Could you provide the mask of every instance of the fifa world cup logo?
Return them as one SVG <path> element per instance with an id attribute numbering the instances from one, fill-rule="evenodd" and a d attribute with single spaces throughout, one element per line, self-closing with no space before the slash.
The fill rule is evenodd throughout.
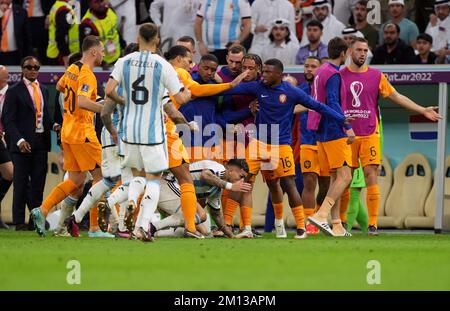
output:
<path id="1" fill-rule="evenodd" d="M 353 97 L 352 104 L 353 107 L 358 108 L 361 106 L 360 95 L 362 94 L 364 87 L 364 85 L 359 81 L 353 81 L 350 86 L 350 90 L 352 94 Z"/>

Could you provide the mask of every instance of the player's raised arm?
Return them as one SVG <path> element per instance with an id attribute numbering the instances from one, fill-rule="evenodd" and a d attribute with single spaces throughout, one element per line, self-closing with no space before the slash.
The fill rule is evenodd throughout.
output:
<path id="1" fill-rule="evenodd" d="M 343 125 L 348 129 L 352 127 L 346 123 L 346 118 L 342 111 L 338 112 L 324 104 L 317 101 L 300 89 L 292 87 L 298 102 L 305 107 L 313 110 L 324 115 L 332 118 L 336 120 Z"/>
<path id="2" fill-rule="evenodd" d="M 231 82 L 230 83 L 210 84 L 200 84 L 196 82 L 190 78 L 193 82 L 189 87 L 192 94 L 197 97 L 201 97 L 212 96 L 220 93 L 234 88 L 238 86 L 246 76 L 248 74 L 248 70 L 242 73 Z"/>
<path id="3" fill-rule="evenodd" d="M 420 114 L 424 116 L 428 119 L 435 122 L 442 119 L 441 115 L 437 113 L 438 107 L 433 106 L 427 107 L 420 106 L 409 98 L 395 91 L 390 95 L 388 97 L 391 101 L 406 109 Z"/>
<path id="4" fill-rule="evenodd" d="M 248 95 L 259 96 L 255 92 L 259 83 L 256 81 L 251 81 L 253 82 L 241 83 L 239 84 L 235 87 L 234 88 L 221 93 L 219 94 L 222 95 Z"/>

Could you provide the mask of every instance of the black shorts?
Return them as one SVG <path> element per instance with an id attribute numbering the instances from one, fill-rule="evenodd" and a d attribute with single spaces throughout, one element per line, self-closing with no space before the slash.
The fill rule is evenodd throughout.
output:
<path id="1" fill-rule="evenodd" d="M 5 145 L 3 141 L 1 139 L 0 142 L 0 164 L 6 163 L 11 161 L 10 154 L 9 156 L 9 151 L 7 150 Z"/>

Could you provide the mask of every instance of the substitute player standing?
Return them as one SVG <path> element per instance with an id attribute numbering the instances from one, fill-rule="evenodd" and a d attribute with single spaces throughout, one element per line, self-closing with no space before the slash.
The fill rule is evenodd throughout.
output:
<path id="1" fill-rule="evenodd" d="M 300 144 L 301 142 L 300 152 L 301 171 L 303 175 L 303 186 L 302 198 L 304 205 L 304 209 L 305 217 L 313 216 L 316 205 L 316 196 L 315 192 L 317 183 L 319 183 L 319 193 L 324 191 L 323 188 L 327 191 L 329 182 L 329 172 L 320 167 L 318 157 L 318 151 L 316 135 L 314 131 L 308 130 L 307 126 L 308 112 L 300 114 Z M 320 61 L 316 56 L 311 56 L 306 59 L 304 66 L 304 71 L 305 82 L 299 86 L 306 94 L 311 94 L 311 87 L 318 70 L 321 65 Z M 318 229 L 313 224 L 307 224 L 306 229 L 308 235 L 314 235 L 319 233 Z"/>
<path id="2" fill-rule="evenodd" d="M 308 129 L 316 130 L 318 142 L 318 151 L 320 167 L 330 171 L 331 178 L 328 192 L 320 208 L 313 216 L 309 217 L 309 221 L 325 233 L 332 236 L 351 236 L 342 225 L 340 217 L 340 207 L 339 200 L 343 192 L 351 182 L 351 171 L 350 167 L 352 158 L 350 145 L 354 139 L 354 133 L 350 125 L 345 126 L 345 132 L 343 126 L 327 116 L 321 116 L 311 111 L 308 114 Z M 328 51 L 331 60 L 320 67 L 314 80 L 312 91 L 313 96 L 322 102 L 324 102 L 336 112 L 342 113 L 341 105 L 343 92 L 343 88 L 339 70 L 339 66 L 345 62 L 348 47 L 346 43 L 343 39 L 336 37 L 329 42 Z M 333 229 L 330 228 L 327 219 L 331 210 Z"/>
<path id="3" fill-rule="evenodd" d="M 248 156 L 249 174 L 246 180 L 253 181 L 257 174 L 261 170 L 264 178 L 268 185 L 275 212 L 275 224 L 277 237 L 283 238 L 287 236 L 283 221 L 283 190 L 288 194 L 290 206 L 297 225 L 297 233 L 295 238 L 302 239 L 306 237 L 303 206 L 302 201 L 295 184 L 295 169 L 291 145 L 292 117 L 295 105 L 299 103 L 308 108 L 313 109 L 327 116 L 343 127 L 346 120 L 344 115 L 315 100 L 301 90 L 282 80 L 284 68 L 282 62 L 277 59 L 270 59 L 265 62 L 262 72 L 262 80 L 245 83 L 242 83 L 234 89 L 223 93 L 227 95 L 234 95 L 249 94 L 257 97 L 259 104 L 259 111 L 256 118 L 257 138 L 251 140 L 247 148 Z"/>
<path id="4" fill-rule="evenodd" d="M 97 137 L 93 121 L 95 113 L 101 113 L 103 102 L 97 103 L 97 81 L 92 68 L 101 65 L 104 55 L 104 46 L 100 39 L 94 36 L 88 36 L 83 40 L 82 49 L 83 55 L 81 61 L 76 62 L 69 67 L 56 86 L 58 91 L 64 93 L 64 112 L 61 136 L 62 147 L 64 151 L 64 170 L 69 171 L 69 178 L 56 186 L 44 201 L 40 207 L 34 208 L 31 212 L 31 216 L 34 220 L 36 231 L 40 236 L 45 236 L 45 219 L 49 211 L 66 197 L 84 184 L 87 172 L 91 173 L 95 183 L 102 178 L 100 169 L 102 149 Z"/>
<path id="5" fill-rule="evenodd" d="M 139 51 L 128 55 L 118 60 L 105 89 L 105 94 L 117 103 L 125 105 L 122 135 L 121 139 L 125 142 L 124 160 L 122 165 L 132 167 L 135 178 L 130 182 L 129 197 L 130 202 L 136 206 L 137 202 L 136 189 L 132 188 L 134 184 L 145 186 L 145 191 L 141 204 L 141 208 L 135 228 L 136 237 L 144 241 L 153 241 L 149 228 L 150 221 L 156 209 L 159 198 L 161 172 L 168 169 L 168 161 L 167 143 L 164 122 L 163 110 L 172 116 L 170 112 L 175 110 L 168 97 L 167 91 L 180 103 L 186 103 L 190 98 L 190 92 L 183 88 L 173 67 L 164 59 L 156 54 L 152 53 L 158 42 L 157 28 L 154 24 L 148 23 L 140 26 L 138 39 Z M 117 95 L 116 88 L 119 84 L 123 86 L 123 99 Z"/>
<path id="6" fill-rule="evenodd" d="M 341 70 L 341 76 L 345 89 L 345 99 L 341 105 L 345 115 L 355 118 L 351 123 L 356 136 L 355 142 L 351 145 L 352 153 L 351 167 L 358 168 L 360 160 L 363 168 L 365 181 L 367 186 L 367 195 L 366 200 L 369 216 L 368 235 L 378 235 L 377 226 L 377 220 L 380 201 L 380 194 L 377 180 L 378 174 L 378 167 L 381 163 L 379 119 L 379 113 L 378 97 L 388 98 L 393 102 L 408 110 L 421 114 L 431 121 L 437 121 L 442 118 L 436 111 L 437 107 L 422 107 L 403 95 L 398 93 L 391 85 L 384 74 L 380 71 L 365 64 L 369 51 L 368 41 L 363 38 L 356 38 L 351 46 L 350 65 Z"/>

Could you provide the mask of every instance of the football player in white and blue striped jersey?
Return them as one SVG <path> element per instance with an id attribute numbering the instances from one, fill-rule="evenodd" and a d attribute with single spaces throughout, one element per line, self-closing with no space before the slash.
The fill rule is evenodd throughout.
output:
<path id="1" fill-rule="evenodd" d="M 199 48 L 202 55 L 212 51 L 219 59 L 221 65 L 227 63 L 225 59 L 227 54 L 226 45 L 230 42 L 241 44 L 248 36 L 251 29 L 251 17 L 252 13 L 248 0 L 202 0 L 198 11 L 195 23 L 195 33 Z M 203 28 L 206 35 L 205 41 L 203 41 Z"/>
<path id="2" fill-rule="evenodd" d="M 226 163 L 226 167 L 214 161 L 208 160 L 204 160 L 192 163 L 188 166 L 194 183 L 195 190 L 199 205 L 203 205 L 197 208 L 196 223 L 197 225 L 206 220 L 206 215 L 204 208 L 209 207 L 211 216 L 221 230 L 229 237 L 233 237 L 231 229 L 226 226 L 223 217 L 221 209 L 221 199 L 222 189 L 226 189 L 236 192 L 247 192 L 251 191 L 251 185 L 243 181 L 248 173 L 248 166 L 245 160 L 239 159 L 232 159 Z M 170 216 L 151 224 L 152 237 L 156 231 L 171 227 L 175 227 L 184 225 L 184 220 L 180 206 L 180 187 L 175 177 L 171 173 L 162 180 L 160 197 L 158 204 L 158 209 Z"/>
<path id="3" fill-rule="evenodd" d="M 154 24 L 148 23 L 140 26 L 138 39 L 139 51 L 130 54 L 118 60 L 115 65 L 105 89 L 105 94 L 117 103 L 124 105 L 123 125 L 121 139 L 125 145 L 123 166 L 128 166 L 132 168 L 134 177 L 130 183 L 128 197 L 129 202 L 127 219 L 131 220 L 135 210 L 139 195 L 145 190 L 135 230 L 136 237 L 144 241 L 153 241 L 148 229 L 150 221 L 155 211 L 159 197 L 161 172 L 168 168 L 168 160 L 163 111 L 175 119 L 180 118 L 187 124 L 184 118 L 172 105 L 167 93 L 171 95 L 178 103 L 183 104 L 190 100 L 190 92 L 182 86 L 174 69 L 166 60 L 154 53 L 159 41 L 157 28 Z M 117 95 L 116 88 L 119 84 L 123 86 L 123 98 Z"/>

